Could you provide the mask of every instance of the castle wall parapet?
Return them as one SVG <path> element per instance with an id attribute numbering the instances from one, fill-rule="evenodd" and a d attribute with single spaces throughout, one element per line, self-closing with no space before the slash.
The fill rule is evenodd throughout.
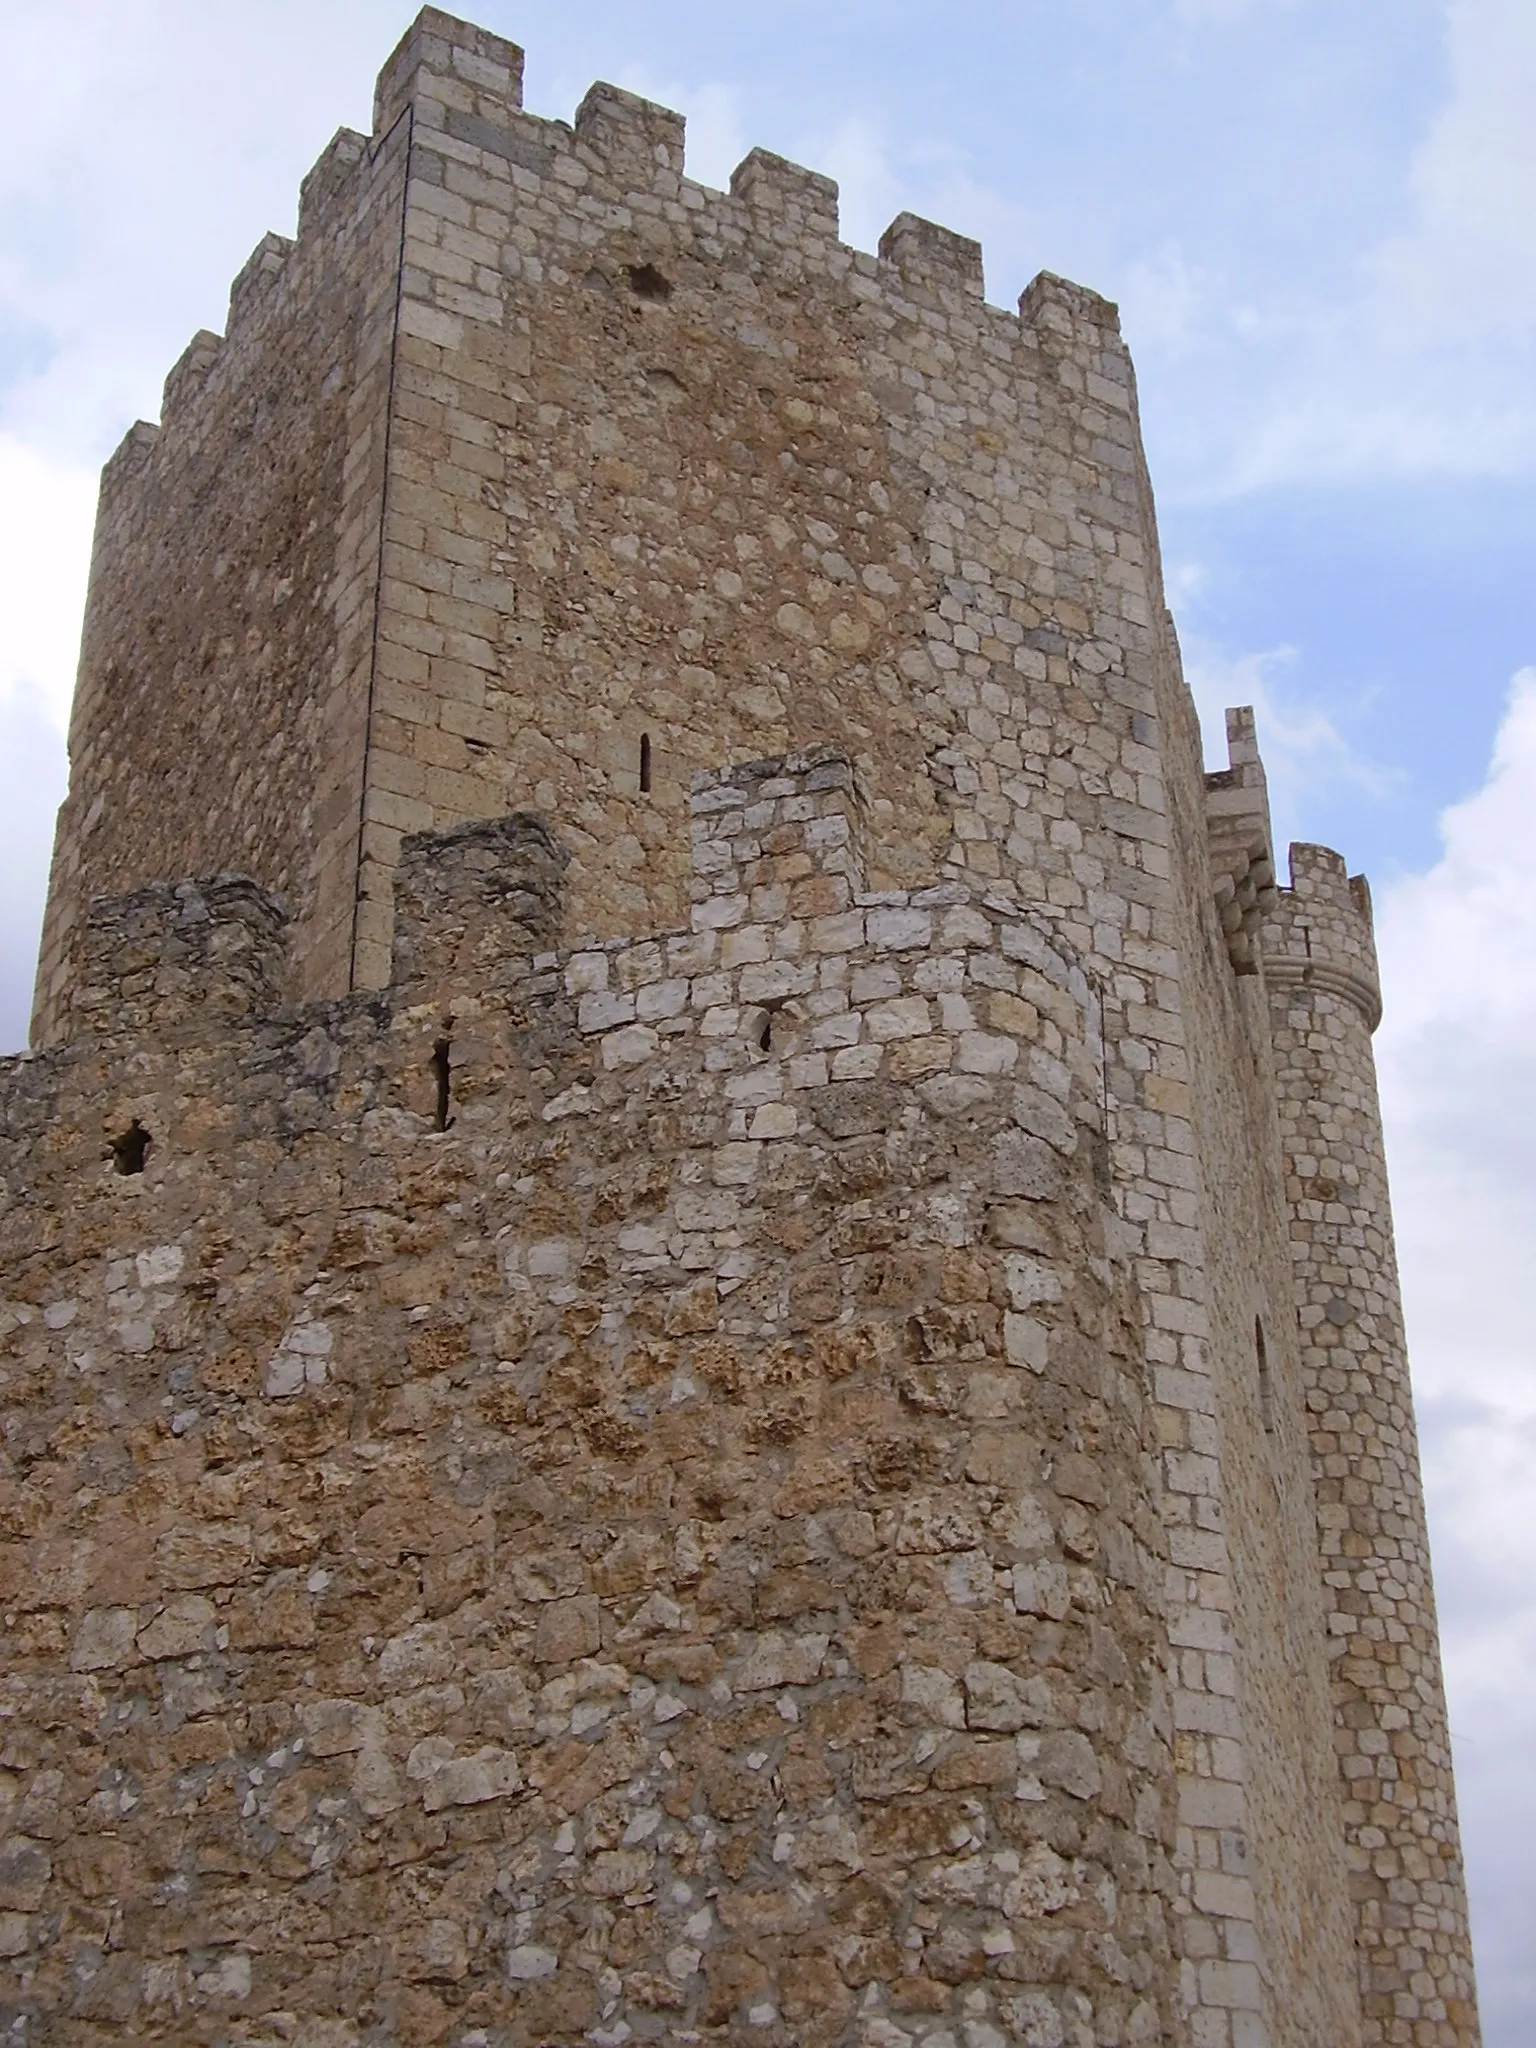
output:
<path id="1" fill-rule="evenodd" d="M 937 2019 L 1045 2038 L 1079 2024 L 1153 2041 L 1174 1996 L 1164 1907 L 1173 1807 L 1157 1468 L 1128 1269 L 1108 1245 L 1097 990 L 1049 930 L 962 884 L 872 893 L 856 886 L 857 780 L 847 759 L 822 751 L 700 778 L 693 804 L 709 909 L 692 930 L 527 955 L 507 975 L 455 937 L 478 890 L 519 950 L 559 891 L 548 828 L 518 817 L 406 850 L 399 931 L 417 986 L 167 1038 L 150 1009 L 88 1013 L 108 1033 L 0 1072 L 0 1093 L 51 1094 L 54 1131 L 129 1110 L 154 1144 L 127 1169 L 9 1113 L 2 1233 L 69 1234 L 47 1271 L 19 1257 L 0 1316 L 6 1369 L 31 1373 L 38 1431 L 68 1402 L 68 1462 L 134 1456 L 64 1527 L 39 1496 L 29 1544 L 0 1546 L 11 1649 L 3 1705 L 40 1739 L 25 1784 L 51 1786 L 57 1814 L 6 1925 L 39 2014 L 153 2026 L 282 2009 L 390 2018 L 402 2038 L 427 2038 L 445 1998 L 524 2044 L 652 2023 L 828 2043 L 878 2022 L 890 2043 L 929 2039 Z M 83 1873 L 118 1855 L 165 1873 L 166 1900 L 82 1978 L 50 1931 L 86 1906 Z M 475 966 L 485 983 L 434 1081 L 423 1055 L 434 1017 L 412 999 Z M 171 956 L 197 906 L 238 890 L 171 891 L 155 928 Z M 387 1939 L 356 1945 L 357 1882 Z M 345 1989 L 326 1976 L 339 1938 L 356 1954 Z M 40 1711 L 54 1656 L 73 1687 Z M 91 1805 L 104 1770 L 132 1801 Z M 316 1858 L 339 1882 L 304 1904 Z M 440 970 L 416 933 L 451 931 Z M 101 930 L 148 917 L 133 901 Z"/>
<path id="2" fill-rule="evenodd" d="M 1265 916 L 1275 910 L 1278 901 L 1265 775 L 1257 746 L 1252 707 L 1237 707 L 1226 712 L 1229 768 L 1205 776 L 1205 810 L 1212 886 L 1219 921 L 1234 970 L 1242 976 L 1258 972 L 1260 934 Z"/>
<path id="3" fill-rule="evenodd" d="M 1209 783 L 1165 603 L 1131 367 L 1112 303 L 1043 271 L 1011 312 L 986 304 L 976 244 L 906 215 L 867 253 L 839 241 L 834 183 L 755 150 L 720 193 L 688 177 L 680 115 L 600 84 L 568 123 L 524 113 L 517 47 L 429 7 L 380 75 L 374 134 L 337 137 L 304 185 L 297 240 L 268 239 L 237 282 L 227 337 L 200 336 L 105 478 L 38 992 L 37 1057 L 0 1072 L 0 1348 L 15 1387 L 15 1470 L 45 1473 L 6 1527 L 43 1533 L 38 1589 L 17 1562 L 20 1670 L 69 1672 L 99 1702 L 25 1766 L 66 1780 L 57 1856 L 0 1929 L 61 2024 L 205 2030 L 269 2011 L 428 2043 L 468 2027 L 522 2048 L 603 2035 L 917 2047 L 945 2036 L 1357 2048 L 1340 1831 L 1312 1767 L 1329 1736 L 1321 1626 L 1294 1573 L 1312 1568 L 1273 1110 L 1253 934 L 1274 879 L 1251 719 Z M 1361 1003 L 1307 963 L 1349 950 L 1318 910 L 1340 879 L 1302 861 L 1263 938 L 1305 1118 L 1336 1061 L 1370 1064 Z M 128 1864 L 187 1847 L 120 1954 L 65 1953 L 53 1930 L 91 1921 L 101 1770 L 122 1773 Z M 262 902 L 292 905 L 281 975 L 198 961 L 174 878 L 232 866 L 256 881 L 189 886 L 260 954 Z M 1476 2023 L 1424 2021 L 1423 2042 L 1468 2048 Z M 7 1725 L 53 1727 L 31 1690 Z"/>
<path id="4" fill-rule="evenodd" d="M 1382 1008 L 1369 885 L 1363 876 L 1349 877 L 1344 859 L 1330 848 L 1297 842 L 1290 847 L 1290 887 L 1279 892 L 1262 933 L 1263 968 L 1267 985 L 1275 989 L 1308 988 L 1327 990 L 1353 1004 L 1372 1032 L 1380 1022 Z"/>
<path id="5" fill-rule="evenodd" d="M 839 231 L 838 186 L 833 179 L 789 161 L 761 148 L 754 148 L 731 173 L 730 191 L 771 233 L 793 242 L 801 235 L 821 235 L 835 240 Z"/>
<path id="6" fill-rule="evenodd" d="M 373 105 L 373 135 L 385 136 L 408 110 L 434 125 L 442 126 L 453 112 L 490 121 L 522 106 L 523 52 L 517 45 L 433 7 L 422 8 L 379 74 Z"/>
<path id="7" fill-rule="evenodd" d="M 394 986 L 405 1000 L 426 998 L 449 1010 L 462 996 L 479 1000 L 529 955 L 552 947 L 562 935 L 565 868 L 570 858 L 547 822 L 529 813 L 459 827 L 448 834 L 411 836 L 404 841 L 395 880 Z"/>
<path id="8" fill-rule="evenodd" d="M 599 81 L 590 88 L 576 112 L 573 128 L 578 150 L 589 150 L 603 172 L 623 189 L 652 190 L 676 196 L 684 169 L 684 116 L 616 86 Z"/>
<path id="9" fill-rule="evenodd" d="M 879 254 L 913 280 L 980 299 L 984 289 L 982 248 L 978 242 L 907 211 L 897 216 L 880 237 Z"/>
<path id="10" fill-rule="evenodd" d="M 80 950 L 80 975 L 71 1002 L 71 1036 L 140 1033 L 196 1022 L 208 1027 L 274 1012 L 280 997 L 289 919 L 282 902 L 245 876 L 225 875 L 203 881 L 151 885 L 122 897 L 96 899 L 86 917 Z"/>

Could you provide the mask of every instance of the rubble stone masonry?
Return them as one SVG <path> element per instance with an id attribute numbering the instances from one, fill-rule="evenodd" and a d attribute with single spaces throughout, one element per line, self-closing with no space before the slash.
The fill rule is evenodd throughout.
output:
<path id="1" fill-rule="evenodd" d="M 382 73 L 372 137 L 341 134 L 306 183 L 295 242 L 267 238 L 235 287 L 227 337 L 200 336 L 106 472 L 30 1054 L 0 1065 L 0 2040 L 480 2048 L 730 2041 L 852 2048 L 1474 2048 L 1479 2037 L 1369 1037 L 1376 1006 L 1367 896 L 1328 852 L 1300 848 L 1279 891 L 1251 714 L 1229 715 L 1229 768 L 1208 777 L 1164 599 L 1130 363 L 1107 301 L 1043 274 L 1011 315 L 986 304 L 977 245 L 903 215 L 870 257 L 841 244 L 830 181 L 755 151 L 720 194 L 686 179 L 680 117 L 600 84 L 568 125 L 523 114 L 519 50 L 428 8 Z"/>

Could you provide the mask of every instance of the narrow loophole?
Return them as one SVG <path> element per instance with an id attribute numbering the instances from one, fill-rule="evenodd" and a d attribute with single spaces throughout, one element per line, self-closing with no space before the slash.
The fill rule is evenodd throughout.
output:
<path id="1" fill-rule="evenodd" d="M 1268 1358 L 1266 1341 L 1261 1319 L 1256 1316 L 1254 1327 L 1259 1398 L 1262 1422 L 1266 1433 L 1273 1434 L 1274 1418 L 1272 1376 Z"/>
<path id="2" fill-rule="evenodd" d="M 451 1077 L 451 1039 L 444 1037 L 435 1042 L 430 1065 L 435 1078 L 436 1090 L 434 1128 L 442 1133 L 450 1128 L 454 1120 L 450 1113 L 452 1084 Z"/>
<path id="3" fill-rule="evenodd" d="M 126 1131 L 110 1141 L 115 1170 L 120 1175 L 134 1175 L 144 1172 L 147 1154 L 152 1142 L 152 1136 L 135 1117 Z"/>
<path id="4" fill-rule="evenodd" d="M 771 1013 L 765 1013 L 757 1033 L 757 1042 L 760 1050 L 765 1053 L 770 1052 L 772 1039 L 772 1018 Z"/>
<path id="5" fill-rule="evenodd" d="M 649 733 L 643 733 L 640 738 L 639 757 L 639 786 L 642 794 L 650 794 L 652 787 L 652 754 L 651 739 Z"/>

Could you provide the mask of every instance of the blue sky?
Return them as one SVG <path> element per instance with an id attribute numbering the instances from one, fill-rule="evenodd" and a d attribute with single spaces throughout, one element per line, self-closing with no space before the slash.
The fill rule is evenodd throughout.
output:
<path id="1" fill-rule="evenodd" d="M 1536 1685 L 1536 1345 L 1520 1284 L 1536 1224 L 1536 851 L 1536 584 L 1536 7 L 1528 0 L 888 0 L 719 6 L 719 0 L 479 0 L 478 19 L 526 45 L 529 106 L 566 119 L 595 76 L 633 86 L 689 114 L 689 172 L 715 185 L 758 143 L 838 176 L 845 238 L 867 248 L 902 207 L 982 238 L 990 298 L 1009 305 L 1037 268 L 1060 270 L 1119 299 L 1138 370 L 1171 599 L 1208 732 L 1225 702 L 1256 701 L 1281 835 L 1334 843 L 1376 883 L 1389 1011 L 1379 1044 L 1422 1417 L 1490 2048 L 1536 2040 Z M 161 379 L 196 327 L 221 327 L 228 282 L 266 228 L 291 229 L 299 178 L 338 124 L 367 127 L 372 77 L 412 9 L 362 0 L 54 0 L 48 9 L 3 7 L 11 76 L 0 173 L 0 1048 L 21 1043 L 83 586 L 95 471 L 133 417 L 156 417 Z"/>

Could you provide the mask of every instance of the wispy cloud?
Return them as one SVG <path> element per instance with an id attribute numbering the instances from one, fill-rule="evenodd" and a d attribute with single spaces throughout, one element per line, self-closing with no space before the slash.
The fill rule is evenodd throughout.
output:
<path id="1" fill-rule="evenodd" d="M 1400 772 L 1363 754 L 1340 729 L 1332 710 L 1299 692 L 1290 679 L 1298 659 L 1295 648 L 1281 647 L 1233 656 L 1195 635 L 1184 646 L 1184 667 L 1200 716 L 1208 762 L 1214 768 L 1226 767 L 1224 709 L 1249 704 L 1256 712 L 1268 782 L 1275 841 L 1283 861 L 1284 847 L 1299 834 L 1299 819 L 1320 795 L 1343 786 L 1375 802 L 1388 796 L 1400 780 Z M 1198 585 L 1199 569 L 1186 565 L 1173 583 L 1190 595 Z"/>
<path id="2" fill-rule="evenodd" d="M 1536 13 L 1527 0 L 1446 0 L 1444 96 L 1400 173 L 1398 217 L 1384 234 L 1348 249 L 1352 194 L 1340 193 L 1339 237 L 1320 266 L 1252 265 L 1232 243 L 1191 250 L 1178 239 L 1130 252 L 1116 285 L 1147 387 L 1158 392 L 1164 492 L 1196 499 L 1230 498 L 1276 487 L 1439 476 L 1508 478 L 1536 473 L 1536 127 L 1529 114 L 1536 87 Z M 1274 10 L 1223 0 L 1178 0 L 1185 24 L 1230 22 Z"/>
<path id="3" fill-rule="evenodd" d="M 1410 177 L 1416 215 L 1410 227 L 1375 251 L 1368 268 L 1387 343 L 1399 347 L 1500 335 L 1528 337 L 1536 327 L 1536 126 L 1532 120 L 1532 91 L 1536 76 L 1536 13 L 1526 0 L 1453 0 L 1448 15 L 1451 94 L 1418 152 Z"/>
<path id="4" fill-rule="evenodd" d="M 0 247 L 0 326 L 22 318 L 43 341 L 18 374 L 0 382 L 0 423 L 32 444 L 98 460 L 136 414 L 155 416 L 162 375 L 196 327 L 222 328 L 229 280 L 249 247 L 271 227 L 291 232 L 296 200 L 295 165 L 313 159 L 342 119 L 366 125 L 373 64 L 406 18 L 369 0 L 335 0 L 318 11 L 293 0 L 230 0 L 213 9 L 192 0 L 143 0 L 108 7 L 86 0 L 56 0 L 45 12 L 21 10 L 7 21 L 8 114 L 0 138 L 0 201 L 6 224 Z"/>
<path id="5" fill-rule="evenodd" d="M 902 182 L 885 137 L 876 124 L 863 116 L 849 116 L 824 135 L 807 138 L 804 154 L 839 184 L 840 231 L 844 240 L 860 247 L 873 250 L 879 237 L 901 206 Z"/>
<path id="6" fill-rule="evenodd" d="M 1220 304 L 1215 280 L 1201 275 L 1176 242 L 1168 242 L 1134 261 L 1119 285 L 1119 301 L 1126 331 L 1138 348 L 1156 348 L 1175 358 L 1197 350 L 1209 350 L 1218 337 L 1211 334 L 1210 319 Z"/>

